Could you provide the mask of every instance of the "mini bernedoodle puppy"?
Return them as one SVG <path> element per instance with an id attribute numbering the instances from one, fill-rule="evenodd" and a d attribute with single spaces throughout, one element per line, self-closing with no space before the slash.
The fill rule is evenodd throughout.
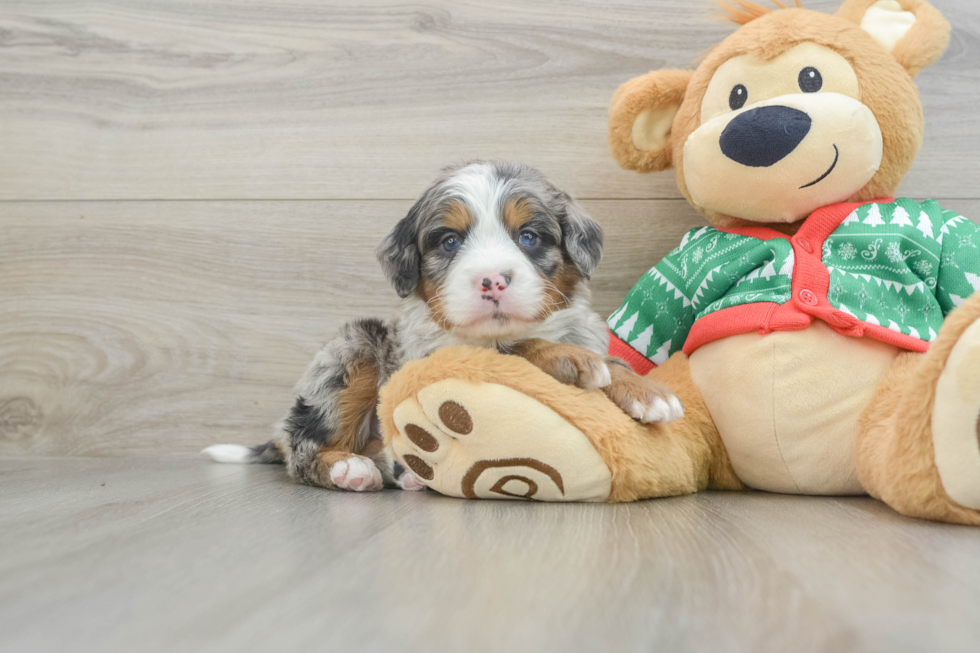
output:
<path id="1" fill-rule="evenodd" d="M 220 462 L 263 463 L 285 462 L 290 476 L 303 483 L 333 489 L 369 491 L 390 487 L 425 489 L 422 481 L 396 461 L 383 445 L 376 413 L 379 389 L 404 363 L 424 357 L 443 346 L 463 344 L 490 348 L 523 357 L 559 381 L 590 390 L 599 389 L 637 421 L 665 423 L 684 415 L 680 401 L 668 389 L 633 372 L 622 360 L 608 356 L 608 332 L 604 320 L 590 309 L 588 281 L 602 256 L 603 230 L 572 198 L 552 185 L 541 173 L 523 164 L 477 161 L 445 170 L 378 247 L 378 257 L 386 274 L 403 301 L 399 314 L 392 320 L 363 319 L 350 322 L 318 354 L 296 387 L 296 400 L 271 442 L 259 446 L 215 445 L 204 451 Z"/>

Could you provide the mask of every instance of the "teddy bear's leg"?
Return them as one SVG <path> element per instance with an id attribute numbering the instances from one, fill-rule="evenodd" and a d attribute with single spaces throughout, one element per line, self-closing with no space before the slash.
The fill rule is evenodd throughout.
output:
<path id="1" fill-rule="evenodd" d="M 738 487 L 736 479 L 716 473 L 719 441 L 712 441 L 703 433 L 710 420 L 700 400 L 683 381 L 686 358 L 666 367 L 665 381 L 673 369 L 688 416 L 664 426 L 640 424 L 621 411 L 600 391 L 587 391 L 560 383 L 523 359 L 484 349 L 451 347 L 405 366 L 383 389 L 379 409 L 384 435 L 397 456 L 432 488 L 446 495 L 473 498 L 527 498 L 550 501 L 622 501 L 690 493 L 709 486 Z"/>
<path id="2" fill-rule="evenodd" d="M 872 402 L 862 416 L 857 444 L 858 474 L 865 489 L 903 514 L 929 519 L 980 526 L 980 358 L 980 294 L 976 294 L 948 316 L 938 337 L 926 354 L 903 354 L 878 386 Z"/>

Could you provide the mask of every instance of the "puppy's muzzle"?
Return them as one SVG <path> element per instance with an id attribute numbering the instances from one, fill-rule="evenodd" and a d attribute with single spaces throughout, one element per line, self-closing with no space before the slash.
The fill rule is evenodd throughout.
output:
<path id="1" fill-rule="evenodd" d="M 476 285 L 483 298 L 487 300 L 499 301 L 503 296 L 512 279 L 512 273 L 507 272 L 488 274 L 479 278 L 476 281 Z"/>

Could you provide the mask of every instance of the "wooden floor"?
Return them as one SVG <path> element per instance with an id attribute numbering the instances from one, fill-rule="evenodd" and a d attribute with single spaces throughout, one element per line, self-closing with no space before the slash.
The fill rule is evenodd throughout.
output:
<path id="1" fill-rule="evenodd" d="M 0 0 L 0 651 L 462 651 L 980 651 L 980 531 L 907 520 L 872 500 L 714 494 L 613 507 L 465 502 L 426 494 L 340 495 L 290 484 L 280 468 L 220 466 L 193 457 L 202 447 L 219 442 L 262 443 L 291 401 L 291 388 L 317 348 L 351 318 L 391 313 L 396 300 L 374 261 L 373 248 L 444 165 L 475 157 L 517 159 L 536 166 L 583 203 L 607 231 L 605 255 L 592 284 L 599 313 L 614 311 L 631 285 L 702 220 L 679 195 L 673 175 L 639 175 L 618 169 L 606 148 L 606 111 L 617 85 L 655 68 L 690 68 L 734 27 L 713 19 L 711 0 L 203 0 L 164 2 L 152 0 Z M 932 199 L 977 221 L 980 214 L 980 1 L 932 0 L 954 25 L 950 50 L 918 78 L 926 115 L 925 145 L 899 194 Z M 839 0 L 803 0 L 808 8 L 832 12 Z"/>
<path id="2" fill-rule="evenodd" d="M 640 175 L 618 169 L 608 151 L 605 114 L 617 86 L 656 67 L 690 68 L 735 26 L 719 20 L 712 0 L 339 0 L 51 1 L 0 0 L 0 455 L 107 456 L 186 456 L 216 442 L 263 442 L 291 401 L 291 389 L 315 351 L 352 317 L 388 316 L 397 302 L 373 257 L 376 245 L 444 165 L 475 157 L 514 158 L 537 166 L 590 211 L 607 233 L 605 253 L 592 284 L 598 313 L 611 314 L 635 281 L 703 220 L 680 196 L 673 174 Z M 941 61 L 918 76 L 926 119 L 925 145 L 899 194 L 932 199 L 977 221 L 980 215 L 980 4 L 976 0 L 934 0 L 954 26 L 950 48 Z M 833 12 L 840 0 L 805 0 L 809 9 Z"/>
<path id="3" fill-rule="evenodd" d="M 422 493 L 341 494 L 290 484 L 281 467 L 220 465 L 194 459 L 174 460 L 16 457 L 0 459 L 0 648 L 10 652 L 294 651 L 750 651 L 755 652 L 980 651 L 980 530 L 908 520 L 872 500 L 715 493 L 620 506 L 471 502 Z"/>

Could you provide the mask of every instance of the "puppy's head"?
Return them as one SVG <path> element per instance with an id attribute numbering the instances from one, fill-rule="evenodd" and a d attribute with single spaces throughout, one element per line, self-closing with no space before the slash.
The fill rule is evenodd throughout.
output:
<path id="1" fill-rule="evenodd" d="M 498 339 L 519 337 L 554 312 L 567 307 L 580 291 L 582 282 L 590 278 L 601 257 L 603 236 L 601 229 L 569 195 L 558 190 L 537 170 L 518 164 L 478 161 L 447 170 L 422 196 L 379 246 L 378 256 L 386 274 L 401 297 L 413 295 L 428 306 L 432 318 L 444 328 L 466 338 Z"/>

